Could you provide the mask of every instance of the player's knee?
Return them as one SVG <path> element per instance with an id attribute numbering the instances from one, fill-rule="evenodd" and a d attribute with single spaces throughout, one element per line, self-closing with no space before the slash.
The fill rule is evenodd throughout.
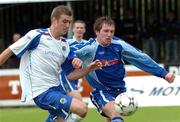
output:
<path id="1" fill-rule="evenodd" d="M 88 111 L 88 108 L 86 104 L 84 103 L 83 102 L 80 106 L 80 110 L 79 108 L 80 113 L 79 113 L 82 118 L 84 118 L 86 115 Z"/>
<path id="2" fill-rule="evenodd" d="M 87 105 L 81 101 L 75 98 L 74 97 L 72 103 L 71 108 L 71 112 L 76 114 L 83 118 L 86 116 L 88 109 Z"/>
<path id="3" fill-rule="evenodd" d="M 107 116 L 110 118 L 115 117 L 113 116 L 117 116 L 121 115 L 117 112 L 116 111 L 114 107 L 114 102 L 109 102 L 103 107 L 103 111 L 106 115 Z"/>

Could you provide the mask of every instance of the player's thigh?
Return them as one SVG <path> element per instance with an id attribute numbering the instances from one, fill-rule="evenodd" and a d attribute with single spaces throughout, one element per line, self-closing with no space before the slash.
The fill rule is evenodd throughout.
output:
<path id="1" fill-rule="evenodd" d="M 110 111 L 114 111 L 113 105 L 111 101 L 114 101 L 115 98 L 118 93 L 112 93 L 108 91 L 96 90 L 94 90 L 90 95 L 91 100 L 92 102 L 96 107 L 102 116 L 109 117 L 109 114 L 113 112 Z"/>
<path id="2" fill-rule="evenodd" d="M 72 103 L 71 104 L 70 111 L 74 113 L 80 115 L 78 116 L 84 117 L 86 115 L 87 111 L 87 109 L 88 109 L 86 104 L 82 102 L 82 101 L 75 98 L 72 98 Z"/>

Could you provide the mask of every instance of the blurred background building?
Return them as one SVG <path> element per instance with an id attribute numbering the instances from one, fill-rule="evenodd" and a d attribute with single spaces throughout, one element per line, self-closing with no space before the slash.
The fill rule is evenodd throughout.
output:
<path id="1" fill-rule="evenodd" d="M 93 22 L 97 17 L 106 15 L 110 16 L 115 20 L 116 24 L 116 30 L 115 35 L 123 39 L 134 46 L 142 50 L 151 56 L 155 60 L 160 63 L 165 63 L 176 64 L 180 62 L 179 50 L 180 36 L 179 37 L 180 29 L 180 0 L 91 0 L 71 1 L 63 0 L 65 1 L 57 0 L 53 1 L 49 0 L 39 0 L 39 2 L 14 2 L 17 0 L 10 0 L 14 3 L 3 2 L 3 0 L 0 3 L 0 51 L 1 51 L 12 43 L 12 36 L 14 33 L 18 33 L 22 36 L 31 29 L 39 28 L 40 27 L 46 28 L 50 26 L 50 18 L 49 18 L 52 8 L 57 5 L 68 5 L 73 11 L 73 16 L 74 20 L 81 19 L 85 21 L 87 25 L 86 28 L 87 30 L 85 36 L 86 40 L 90 37 L 94 36 L 93 29 Z M 70 30 L 68 36 L 72 35 Z"/>

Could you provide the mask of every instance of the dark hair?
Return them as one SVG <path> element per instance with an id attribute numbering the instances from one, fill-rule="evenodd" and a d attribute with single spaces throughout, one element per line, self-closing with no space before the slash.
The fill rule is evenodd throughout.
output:
<path id="1" fill-rule="evenodd" d="M 113 19 L 112 18 L 107 16 L 105 16 L 97 18 L 94 24 L 94 28 L 93 26 L 94 30 L 94 32 L 99 31 L 100 31 L 103 25 L 104 24 L 113 25 L 115 28 L 115 23 Z"/>
<path id="2" fill-rule="evenodd" d="M 51 15 L 51 22 L 53 18 L 59 19 L 61 15 L 65 15 L 72 16 L 72 12 L 71 11 L 68 7 L 63 5 L 58 5 L 60 6 L 55 7 L 52 12 Z"/>

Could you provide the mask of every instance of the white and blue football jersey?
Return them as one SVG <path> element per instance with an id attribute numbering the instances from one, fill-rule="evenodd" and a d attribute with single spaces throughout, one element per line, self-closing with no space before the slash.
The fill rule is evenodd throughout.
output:
<path id="1" fill-rule="evenodd" d="M 22 101 L 26 101 L 34 98 L 43 92 L 54 86 L 56 86 L 60 85 L 62 79 L 59 76 L 59 72 L 61 73 L 62 69 L 61 66 L 67 58 L 72 58 L 76 55 L 70 52 L 68 44 L 64 38 L 60 37 L 59 39 L 55 39 L 55 38 L 51 36 L 50 31 L 49 29 L 35 29 L 37 30 L 32 30 L 29 32 L 23 37 L 15 43 L 10 46 L 10 48 L 13 52 L 13 53 L 19 57 L 21 57 L 20 66 L 20 79 L 22 90 Z"/>
<path id="2" fill-rule="evenodd" d="M 139 68 L 156 76 L 160 77 L 164 77 L 168 73 L 165 69 L 161 67 L 147 55 L 141 51 L 135 48 L 129 44 L 122 40 L 116 37 L 113 37 L 111 44 L 105 47 L 98 43 L 95 38 L 93 38 L 89 39 L 86 43 L 82 44 L 76 44 L 76 46 L 71 47 L 75 52 L 77 56 L 78 57 L 82 59 L 84 63 L 83 65 L 86 66 L 90 63 L 95 60 L 99 60 L 101 61 L 103 66 L 102 69 L 99 69 L 89 73 L 86 77 L 86 78 L 90 85 L 96 89 L 103 90 L 118 90 L 125 89 L 125 81 L 123 80 L 126 75 L 126 73 L 124 65 L 124 60 Z M 67 74 L 70 72 L 68 71 L 65 72 L 69 72 L 65 74 Z"/>

